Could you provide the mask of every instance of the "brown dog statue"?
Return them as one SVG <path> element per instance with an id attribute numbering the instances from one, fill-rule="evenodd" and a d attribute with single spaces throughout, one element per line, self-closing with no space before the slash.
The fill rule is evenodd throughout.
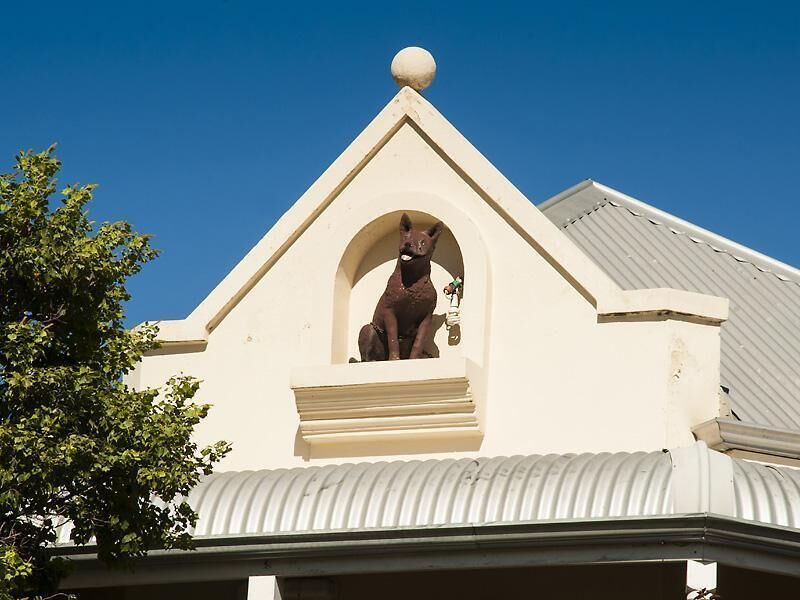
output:
<path id="1" fill-rule="evenodd" d="M 372 321 L 360 330 L 358 341 L 362 362 L 420 358 L 431 326 L 433 312 L 437 302 L 437 293 L 430 279 L 432 256 L 438 239 L 443 229 L 442 221 L 424 231 L 414 230 L 408 214 L 403 214 L 400 223 L 400 235 L 399 254 L 395 269 L 387 282 L 387 286 L 376 307 Z"/>

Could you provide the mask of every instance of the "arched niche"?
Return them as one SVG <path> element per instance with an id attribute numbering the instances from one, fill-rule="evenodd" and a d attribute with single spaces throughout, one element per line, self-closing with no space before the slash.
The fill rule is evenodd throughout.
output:
<path id="1" fill-rule="evenodd" d="M 342 317 L 335 320 L 337 324 L 349 323 L 347 329 L 335 327 L 334 336 L 334 363 L 348 362 L 350 357 L 359 358 L 357 338 L 360 327 L 371 321 L 376 304 L 384 290 L 388 279 L 396 267 L 400 239 L 399 226 L 401 215 L 407 212 L 415 229 L 426 229 L 439 220 L 432 215 L 418 211 L 402 211 L 386 213 L 368 224 L 355 235 L 344 254 L 338 268 L 334 301 L 336 313 Z M 464 261 L 461 249 L 451 230 L 445 228 L 438 241 L 431 263 L 431 279 L 437 291 L 437 305 L 434 311 L 432 333 L 425 347 L 426 355 L 433 357 L 443 357 L 460 354 L 460 327 L 448 328 L 445 323 L 445 317 L 451 303 L 441 290 L 456 277 L 464 275 Z M 469 287 L 465 286 L 461 301 L 468 302 Z"/>
<path id="2" fill-rule="evenodd" d="M 451 202 L 426 193 L 393 194 L 374 199 L 358 211 L 364 224 L 353 233 L 339 261 L 334 285 L 332 347 L 331 360 L 333 364 L 347 363 L 351 357 L 359 358 L 357 339 L 360 328 L 371 320 L 376 305 L 397 262 L 400 218 L 404 211 L 410 215 L 415 228 L 427 227 L 440 220 L 446 225 L 432 261 L 432 280 L 438 292 L 438 302 L 434 314 L 435 333 L 426 350 L 435 357 L 464 356 L 479 365 L 484 363 L 484 353 L 487 348 L 486 329 L 489 301 L 489 262 L 485 246 L 473 222 Z M 460 327 L 449 330 L 443 322 L 450 303 L 441 290 L 457 275 L 463 275 L 465 280 L 462 298 Z"/>
<path id="3" fill-rule="evenodd" d="M 330 273 L 334 275 L 330 365 L 298 367 L 292 373 L 291 382 L 300 424 L 298 434 L 305 444 L 305 456 L 330 457 L 467 450 L 478 450 L 483 439 L 484 407 L 488 382 L 488 325 L 491 308 L 490 263 L 486 246 L 475 223 L 459 204 L 459 198 L 447 199 L 423 192 L 405 192 L 364 198 L 347 208 L 350 218 L 338 220 L 327 229 L 327 238 L 336 244 L 330 257 Z M 445 325 L 439 326 L 433 339 L 439 358 L 348 364 L 350 357 L 358 357 L 357 338 L 360 328 L 372 319 L 374 309 L 396 264 L 399 242 L 399 222 L 403 212 L 408 213 L 416 227 L 425 227 L 441 220 L 446 226 L 433 258 L 432 279 L 440 298 L 435 313 L 442 324 L 449 302 L 441 290 L 455 275 L 463 274 L 465 280 L 459 337 L 452 339 Z"/>

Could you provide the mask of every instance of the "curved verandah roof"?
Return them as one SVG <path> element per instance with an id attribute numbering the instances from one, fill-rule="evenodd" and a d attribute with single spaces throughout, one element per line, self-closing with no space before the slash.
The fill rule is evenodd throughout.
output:
<path id="1" fill-rule="evenodd" d="M 692 447 L 655 452 L 546 455 L 358 463 L 269 470 L 215 473 L 205 478 L 188 497 L 199 518 L 193 534 L 196 539 L 381 529 L 411 529 L 466 525 L 538 523 L 564 520 L 579 521 L 706 513 L 800 529 L 800 470 L 757 464 L 723 455 L 698 442 Z M 69 543 L 69 527 L 60 531 L 60 544 Z"/>
<path id="2" fill-rule="evenodd" d="M 214 474 L 203 480 L 189 497 L 199 517 L 194 533 L 198 551 L 152 551 L 133 573 L 109 571 L 96 560 L 91 546 L 75 547 L 68 542 L 68 528 L 63 528 L 58 553 L 73 557 L 80 568 L 67 584 L 71 587 L 166 581 L 195 581 L 269 574 L 288 576 L 400 570 L 597 563 L 601 562 L 699 559 L 725 561 L 749 568 L 794 574 L 800 571 L 800 471 L 746 462 L 715 452 L 700 442 L 690 447 L 662 452 L 531 456 L 366 463 Z"/>

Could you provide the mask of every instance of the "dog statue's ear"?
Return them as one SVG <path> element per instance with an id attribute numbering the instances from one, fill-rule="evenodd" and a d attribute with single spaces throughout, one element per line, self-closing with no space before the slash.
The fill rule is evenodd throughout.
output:
<path id="1" fill-rule="evenodd" d="M 404 213 L 401 218 L 400 223 L 400 231 L 401 235 L 407 235 L 411 231 L 412 227 L 412 223 L 408 215 Z"/>
<path id="2" fill-rule="evenodd" d="M 429 236 L 435 241 L 437 240 L 443 229 L 443 222 L 439 221 L 428 229 L 426 232 L 428 236 Z"/>

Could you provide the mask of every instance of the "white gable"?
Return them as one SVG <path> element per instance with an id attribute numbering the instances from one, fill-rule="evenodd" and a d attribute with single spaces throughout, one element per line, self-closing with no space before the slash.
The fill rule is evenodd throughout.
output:
<path id="1" fill-rule="evenodd" d="M 223 467 L 230 469 L 275 467 L 354 456 L 521 454 L 554 452 L 657 449 L 692 442 L 691 426 L 719 415 L 719 324 L 727 315 L 727 300 L 674 290 L 621 290 L 520 193 L 420 95 L 405 87 L 207 298 L 183 321 L 161 322 L 164 349 L 145 359 L 137 374 L 139 386 L 156 385 L 180 370 L 204 379 L 199 399 L 216 405 L 199 434 L 201 442 L 222 438 L 232 441 L 235 449 Z M 449 330 L 441 323 L 448 304 L 442 295 L 436 313 L 440 318 L 431 347 L 439 359 L 349 365 L 358 329 L 369 320 L 395 261 L 397 224 L 405 211 L 419 224 L 442 220 L 448 231 L 435 255 L 432 278 L 439 289 L 463 269 L 465 282 L 460 331 Z"/>

